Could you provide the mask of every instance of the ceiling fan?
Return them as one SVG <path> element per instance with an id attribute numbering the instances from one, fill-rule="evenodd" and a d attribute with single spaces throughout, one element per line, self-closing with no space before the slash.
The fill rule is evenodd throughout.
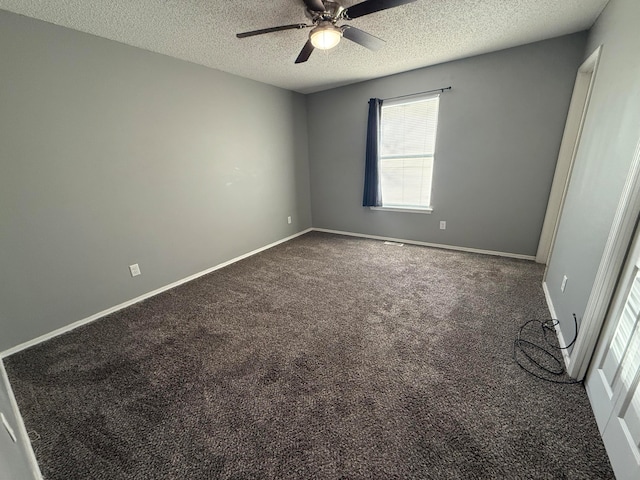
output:
<path id="1" fill-rule="evenodd" d="M 345 20 L 351 20 L 366 15 L 413 2 L 417 0 L 366 0 L 345 9 L 338 1 L 328 0 L 303 0 L 306 7 L 305 14 L 310 19 L 311 24 L 302 23 L 278 26 L 236 34 L 239 39 L 283 30 L 313 28 L 310 32 L 308 40 L 295 61 L 296 64 L 306 62 L 315 48 L 326 50 L 336 47 L 342 36 L 371 50 L 377 50 L 383 46 L 384 40 L 349 25 L 336 26 L 337 22 Z"/>

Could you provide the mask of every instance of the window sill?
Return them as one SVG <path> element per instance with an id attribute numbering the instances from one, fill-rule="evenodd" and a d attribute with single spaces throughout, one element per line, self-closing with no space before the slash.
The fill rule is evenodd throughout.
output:
<path id="1" fill-rule="evenodd" d="M 410 213 L 431 214 L 433 210 L 433 207 L 420 208 L 398 207 L 368 207 L 372 210 L 386 211 L 401 212 Z"/>

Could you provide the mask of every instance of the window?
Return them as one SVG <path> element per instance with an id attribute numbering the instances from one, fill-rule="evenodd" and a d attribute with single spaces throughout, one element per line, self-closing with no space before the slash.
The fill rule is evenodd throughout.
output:
<path id="1" fill-rule="evenodd" d="M 431 95 L 384 102 L 381 109 L 379 169 L 383 208 L 430 210 L 431 204 L 431 191 L 435 149 L 439 102 L 439 95 Z"/>

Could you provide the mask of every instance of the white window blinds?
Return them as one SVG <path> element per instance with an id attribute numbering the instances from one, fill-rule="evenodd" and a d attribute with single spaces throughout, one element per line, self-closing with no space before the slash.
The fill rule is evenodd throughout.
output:
<path id="1" fill-rule="evenodd" d="M 384 103 L 382 107 L 380 155 L 380 172 L 383 207 L 426 208 L 431 205 L 431 188 L 438 116 L 439 95 L 408 100 Z"/>

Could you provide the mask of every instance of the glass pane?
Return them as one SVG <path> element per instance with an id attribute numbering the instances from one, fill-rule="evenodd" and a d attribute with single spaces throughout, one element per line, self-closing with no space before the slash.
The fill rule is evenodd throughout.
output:
<path id="1" fill-rule="evenodd" d="M 633 333 L 638 327 L 638 318 L 640 315 L 640 276 L 637 271 L 627 299 L 623 312 L 618 322 L 615 333 L 608 352 L 602 367 L 604 375 L 612 386 L 619 369 L 622 360 L 629 348 Z"/>
<path id="2" fill-rule="evenodd" d="M 621 371 L 620 378 L 625 388 L 626 389 L 630 388 L 632 384 L 636 374 L 640 368 L 640 330 L 638 329 L 636 324 L 631 340 L 621 363 L 622 366 Z"/>

